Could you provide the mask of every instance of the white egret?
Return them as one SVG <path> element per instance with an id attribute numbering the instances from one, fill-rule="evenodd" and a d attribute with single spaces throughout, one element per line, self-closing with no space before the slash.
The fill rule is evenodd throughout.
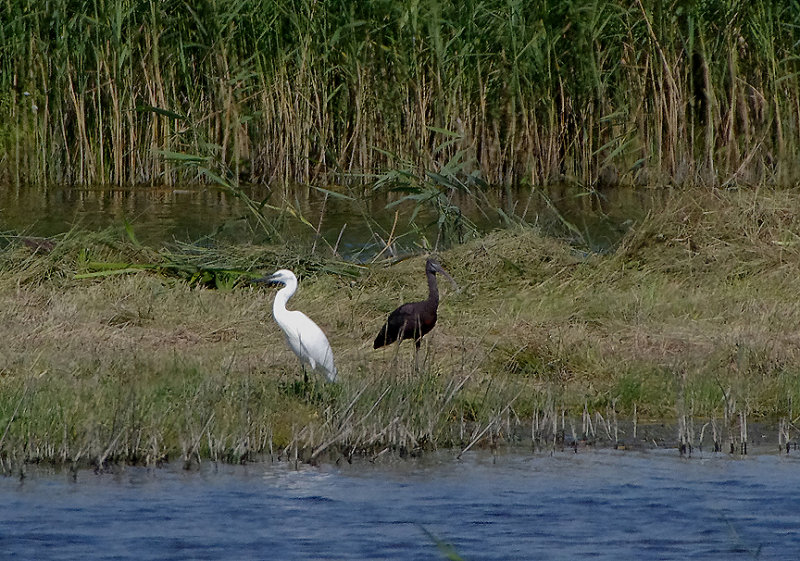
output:
<path id="1" fill-rule="evenodd" d="M 289 270 L 281 269 L 268 277 L 257 279 L 253 282 L 263 282 L 271 284 L 284 284 L 283 288 L 278 291 L 273 302 L 273 315 L 276 322 L 284 332 L 288 345 L 300 360 L 303 365 L 308 364 L 310 368 L 323 374 L 331 382 L 335 382 L 337 377 L 337 370 L 334 363 L 333 353 L 327 338 L 319 326 L 303 313 L 299 311 L 286 309 L 286 304 L 296 291 L 298 284 L 295 274 Z"/>

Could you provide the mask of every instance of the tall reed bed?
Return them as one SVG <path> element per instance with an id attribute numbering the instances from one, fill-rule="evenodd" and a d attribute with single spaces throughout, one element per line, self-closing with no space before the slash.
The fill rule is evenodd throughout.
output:
<path id="1" fill-rule="evenodd" d="M 160 156 L 159 151 L 183 150 L 214 156 L 243 181 L 338 181 L 343 173 L 380 171 L 400 159 L 423 169 L 435 169 L 461 149 L 491 184 L 568 180 L 588 185 L 596 181 L 788 183 L 799 179 L 795 156 L 800 148 L 800 59 L 796 56 L 800 32 L 800 7 L 796 0 L 784 2 L 570 0 L 566 1 L 373 2 L 250 0 L 183 2 L 175 0 L 3 0 L 0 12 L 0 157 L 3 180 L 21 183 L 167 183 L 196 179 Z"/>

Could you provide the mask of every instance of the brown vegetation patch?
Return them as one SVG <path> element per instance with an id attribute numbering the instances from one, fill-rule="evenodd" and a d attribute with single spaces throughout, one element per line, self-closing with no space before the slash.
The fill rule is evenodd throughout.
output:
<path id="1" fill-rule="evenodd" d="M 800 399 L 800 310 L 793 304 L 800 289 L 795 239 L 800 222 L 786 212 L 800 197 L 781 191 L 771 193 L 689 193 L 683 206 L 678 198 L 634 228 L 616 252 L 603 255 L 582 254 L 562 240 L 544 238 L 534 227 L 498 231 L 438 255 L 462 288 L 457 291 L 443 282 L 438 323 L 416 356 L 411 342 L 373 352 L 371 342 L 389 312 L 403 302 L 426 297 L 423 256 L 364 267 L 359 278 L 322 274 L 322 267 L 304 269 L 299 290 L 288 307 L 304 311 L 328 333 L 340 374 L 340 383 L 326 386 L 313 377 L 306 385 L 300 367 L 270 315 L 274 287 L 243 285 L 215 290 L 191 284 L 156 269 L 100 278 L 74 278 L 81 265 L 74 257 L 92 244 L 65 236 L 49 254 L 32 256 L 11 249 L 0 272 L 0 429 L 10 428 L 0 447 L 0 462 L 15 457 L 77 461 L 116 458 L 128 461 L 151 461 L 168 456 L 244 459 L 255 453 L 304 449 L 310 460 L 327 451 L 346 454 L 469 444 L 533 433 L 538 438 L 564 438 L 568 418 L 665 417 L 714 419 L 731 429 L 746 416 L 795 422 Z M 122 259 L 108 247 L 104 243 L 109 259 Z"/>

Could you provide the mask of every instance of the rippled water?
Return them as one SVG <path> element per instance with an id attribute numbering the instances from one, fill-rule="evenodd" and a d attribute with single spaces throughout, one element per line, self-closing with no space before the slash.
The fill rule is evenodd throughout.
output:
<path id="1" fill-rule="evenodd" d="M 791 559 L 800 548 L 800 455 L 758 455 L 735 460 L 723 455 L 682 459 L 673 450 L 640 452 L 586 451 L 549 455 L 510 453 L 493 457 L 480 452 L 456 462 L 452 454 L 440 453 L 422 459 L 314 467 L 275 463 L 240 466 L 204 464 L 200 470 L 126 468 L 115 474 L 79 472 L 75 481 L 68 474 L 36 471 L 23 480 L 7 477 L 0 480 L 0 549 L 6 558 L 39 559 L 445 559 L 425 530 L 452 546 L 464 559 Z"/>

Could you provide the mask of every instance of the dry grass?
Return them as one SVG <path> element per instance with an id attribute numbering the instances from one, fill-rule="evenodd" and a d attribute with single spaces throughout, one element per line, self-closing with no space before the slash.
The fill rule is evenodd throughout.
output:
<path id="1" fill-rule="evenodd" d="M 800 261 L 797 254 L 799 195 L 789 192 L 694 192 L 690 198 L 668 199 L 663 211 L 636 225 L 614 254 L 585 256 L 559 240 L 546 238 L 527 228 L 499 231 L 440 254 L 441 260 L 463 288 L 457 293 L 444 284 L 439 323 L 423 347 L 420 369 L 415 371 L 411 344 L 373 352 L 371 342 L 387 313 L 402 301 L 424 297 L 423 257 L 388 266 L 367 266 L 357 278 L 307 272 L 291 305 L 308 313 L 329 334 L 343 382 L 336 386 L 302 387 L 299 366 L 271 317 L 271 290 L 242 285 L 214 291 L 152 271 L 90 279 L 73 278 L 86 267 L 85 254 L 143 262 L 159 254 L 118 241 L 72 233 L 47 254 L 12 245 L 4 251 L 0 280 L 0 458 L 5 466 L 24 460 L 101 463 L 112 460 L 152 463 L 171 458 L 241 460 L 265 453 L 308 460 L 366 454 L 514 440 L 525 434 L 549 440 L 571 432 L 563 418 L 591 417 L 713 421 L 732 435 L 744 418 L 778 421 L 792 428 L 800 395 L 800 312 L 793 302 L 800 289 Z M 276 268 L 279 250 L 255 247 L 229 252 L 232 267 L 250 263 L 266 271 Z M 319 263 L 297 260 L 308 271 L 319 270 Z"/>

